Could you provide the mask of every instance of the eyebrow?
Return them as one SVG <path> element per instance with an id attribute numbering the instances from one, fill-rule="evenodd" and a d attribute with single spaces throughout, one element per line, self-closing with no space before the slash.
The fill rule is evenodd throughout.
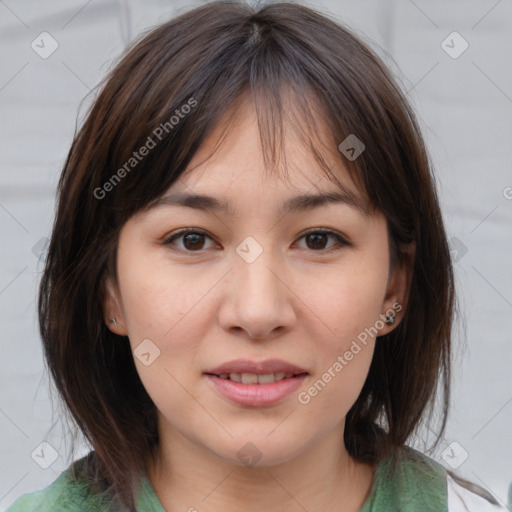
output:
<path id="1" fill-rule="evenodd" d="M 333 204 L 345 204 L 357 210 L 365 216 L 370 216 L 370 210 L 366 204 L 363 204 L 361 200 L 351 193 L 340 190 L 318 194 L 307 194 L 291 197 L 284 202 L 278 213 L 283 214 L 313 210 L 313 209 Z M 204 211 L 217 212 L 223 212 L 229 215 L 234 215 L 235 212 L 228 201 L 202 194 L 175 193 L 160 198 L 151 205 L 150 209 L 166 206 L 182 206 Z"/>

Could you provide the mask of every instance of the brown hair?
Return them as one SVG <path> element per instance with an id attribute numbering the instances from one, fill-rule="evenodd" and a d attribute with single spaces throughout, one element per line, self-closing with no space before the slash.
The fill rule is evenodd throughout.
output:
<path id="1" fill-rule="evenodd" d="M 179 178 L 199 146 L 227 109 L 245 94 L 253 94 L 267 165 L 274 165 L 281 152 L 284 92 L 289 93 L 308 132 L 303 139 L 331 179 L 337 181 L 312 141 L 318 116 L 327 124 L 333 145 L 323 149 L 337 155 L 367 196 L 369 204 L 387 217 L 391 266 L 407 264 L 400 248 L 413 241 L 416 245 L 408 303 L 402 322 L 377 344 L 368 377 L 346 419 L 345 441 L 348 452 L 359 461 L 376 463 L 402 445 L 415 432 L 428 407 L 433 411 L 437 389 L 441 389 L 441 421 L 436 444 L 444 431 L 449 400 L 451 330 L 454 308 L 453 268 L 430 164 L 414 113 L 389 70 L 367 44 L 342 25 L 309 8 L 292 3 L 276 3 L 254 8 L 241 2 L 212 2 L 184 13 L 149 32 L 130 48 L 106 79 L 70 149 L 58 186 L 58 206 L 39 294 L 39 320 L 46 361 L 57 388 L 73 420 L 96 451 L 86 470 L 98 489 L 108 489 L 112 497 L 133 508 L 133 484 L 145 469 L 144 458 L 158 446 L 156 408 L 138 377 L 128 338 L 115 335 L 105 325 L 102 304 L 106 274 L 116 282 L 116 246 L 121 227 L 135 212 L 147 208 Z M 351 133 L 364 143 L 365 151 L 353 162 L 336 148 Z M 151 148 L 142 156 L 141 147 Z"/>

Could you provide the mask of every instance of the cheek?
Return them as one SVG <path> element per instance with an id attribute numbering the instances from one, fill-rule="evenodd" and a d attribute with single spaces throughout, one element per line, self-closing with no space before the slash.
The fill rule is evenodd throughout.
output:
<path id="1" fill-rule="evenodd" d="M 310 332 L 315 341 L 316 372 L 300 403 L 313 402 L 316 409 L 336 418 L 344 416 L 358 397 L 367 375 L 372 359 L 377 331 L 381 326 L 382 302 L 385 294 L 387 281 L 387 261 L 361 257 L 352 259 L 349 266 L 347 258 L 345 269 L 332 272 L 328 283 L 317 278 L 310 279 L 307 304 L 321 321 L 314 321 L 319 327 L 318 333 Z"/>
<path id="2" fill-rule="evenodd" d="M 387 261 L 379 261 L 374 258 L 365 258 L 355 254 L 353 258 L 348 259 L 342 265 L 328 273 L 314 275 L 310 273 L 307 278 L 307 286 L 306 303 L 325 325 L 328 335 L 326 339 L 330 338 L 329 345 L 335 340 L 334 346 L 341 351 L 349 344 L 351 340 L 366 329 L 374 326 L 380 315 L 385 294 L 388 275 L 387 270 Z"/>
<path id="3" fill-rule="evenodd" d="M 306 406 L 311 405 L 315 412 L 312 416 L 317 417 L 322 415 L 326 418 L 331 418 L 328 424 L 333 424 L 341 420 L 347 414 L 359 395 L 366 379 L 373 356 L 375 345 L 375 333 L 371 331 L 375 323 L 374 316 L 369 315 L 368 311 L 362 309 L 358 311 L 354 310 L 340 318 L 334 312 L 331 320 L 336 334 L 317 338 L 314 356 L 316 360 L 315 371 L 308 385 L 298 397 L 299 403 Z"/>
<path id="4" fill-rule="evenodd" d="M 202 276 L 189 273 L 180 273 L 163 261 L 148 262 L 133 253 L 130 258 L 125 259 L 119 269 L 120 279 L 123 284 L 122 294 L 124 314 L 130 336 L 135 339 L 149 337 L 153 337 L 156 343 L 165 344 L 179 332 L 183 325 L 188 319 L 197 315 L 197 308 L 201 306 L 201 301 L 206 295 L 214 283 L 213 275 L 206 279 Z"/>
<path id="5" fill-rule="evenodd" d="M 189 276 L 178 275 L 164 265 L 148 264 L 141 265 L 133 253 L 133 260 L 125 260 L 126 265 L 124 276 L 120 276 L 124 286 L 122 290 L 124 313 L 135 364 L 140 378 L 149 395 L 159 410 L 163 411 L 167 417 L 184 416 L 188 418 L 188 413 L 183 413 L 190 405 L 191 395 L 186 390 L 192 390 L 190 383 L 194 361 L 197 356 L 204 331 L 196 320 L 206 318 L 205 302 L 200 300 L 212 286 L 209 279 L 196 282 Z M 150 353 L 149 359 L 144 360 L 144 353 Z"/>

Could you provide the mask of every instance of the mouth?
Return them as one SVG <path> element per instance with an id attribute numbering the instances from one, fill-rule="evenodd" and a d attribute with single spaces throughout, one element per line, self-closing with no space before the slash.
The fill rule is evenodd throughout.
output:
<path id="1" fill-rule="evenodd" d="M 283 360 L 277 359 L 269 359 L 261 361 L 255 361 L 247 359 L 238 359 L 227 362 L 209 370 L 205 373 L 216 376 L 221 378 L 249 384 L 253 384 L 258 382 L 260 377 L 264 378 L 261 383 L 271 382 L 288 378 L 308 372 L 303 368 Z M 246 382 L 241 379 L 246 379 Z"/>
<path id="2" fill-rule="evenodd" d="M 305 372 L 296 373 L 288 372 L 279 372 L 263 374 L 251 373 L 239 373 L 233 372 L 231 373 L 223 373 L 219 374 L 211 373 L 206 373 L 206 375 L 210 375 L 224 380 L 228 380 L 242 384 L 265 385 L 289 379 L 305 376 L 309 373 Z"/>
<path id="3" fill-rule="evenodd" d="M 300 387 L 309 374 L 305 369 L 281 360 L 269 360 L 258 362 L 247 360 L 235 360 L 217 367 L 204 373 L 208 382 L 219 395 L 233 403 L 247 407 L 257 407 L 274 405 L 282 401 Z"/>

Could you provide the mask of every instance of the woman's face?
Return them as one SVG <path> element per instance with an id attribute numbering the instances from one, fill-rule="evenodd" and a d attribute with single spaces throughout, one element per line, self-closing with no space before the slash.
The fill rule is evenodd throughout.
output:
<path id="1" fill-rule="evenodd" d="M 308 194 L 339 193 L 339 189 L 325 177 L 315 160 L 289 131 L 286 138 L 289 178 L 273 178 L 265 174 L 255 111 L 246 103 L 235 125 L 217 151 L 208 159 L 220 133 L 218 127 L 195 155 L 189 167 L 198 166 L 175 182 L 163 197 L 194 194 L 208 196 L 229 209 L 205 207 L 206 201 L 177 205 L 168 200 L 150 210 L 133 216 L 121 229 L 117 260 L 119 289 L 107 280 L 106 318 L 115 317 L 118 323 L 108 325 L 117 334 L 128 335 L 141 381 L 159 411 L 160 438 L 185 439 L 204 451 L 237 464 L 273 465 L 292 459 L 333 432 L 342 439 L 345 415 L 356 400 L 366 378 L 374 349 L 375 336 L 385 334 L 398 325 L 406 285 L 404 273 L 390 275 L 386 219 L 378 212 L 369 216 L 349 202 L 291 202 L 299 208 L 287 209 L 290 199 Z M 364 201 L 344 168 L 341 157 L 331 163 L 357 201 Z M 384 314 L 392 312 L 394 303 L 397 321 L 391 326 L 384 324 Z"/>

